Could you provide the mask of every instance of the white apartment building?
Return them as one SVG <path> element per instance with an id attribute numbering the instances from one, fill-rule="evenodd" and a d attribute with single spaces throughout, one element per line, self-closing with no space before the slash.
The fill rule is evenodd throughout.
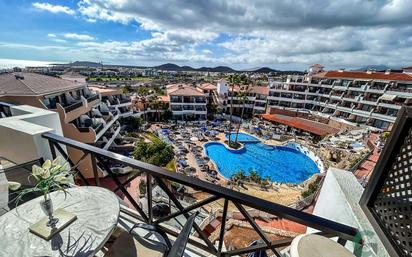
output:
<path id="1" fill-rule="evenodd" d="M 342 70 L 332 71 L 324 71 L 322 66 L 318 64 L 311 66 L 308 74 L 301 76 L 288 76 L 286 81 L 270 81 L 270 89 L 268 99 L 268 106 L 272 108 L 279 108 L 300 111 L 304 110 L 315 112 L 324 116 L 340 118 L 353 123 L 369 125 L 381 129 L 391 129 L 397 114 L 402 105 L 410 105 L 412 96 L 412 67 L 403 68 L 403 71 L 393 71 L 387 70 L 386 72 L 368 71 L 346 71 Z"/>
<path id="2" fill-rule="evenodd" d="M 222 79 L 217 82 L 217 92 L 219 105 L 228 113 L 230 112 L 231 104 L 231 100 L 233 100 L 233 113 L 236 115 L 240 114 L 243 107 L 243 101 L 239 94 L 242 90 L 241 86 L 235 85 L 233 89 L 233 98 L 232 95 L 232 89 L 229 85 L 226 80 Z M 261 114 L 266 112 L 267 102 L 267 97 L 269 93 L 269 86 L 250 86 L 247 90 L 246 100 L 244 104 L 245 109 L 244 112 L 245 116 L 256 114 Z"/>
<path id="3" fill-rule="evenodd" d="M 194 120 L 198 121 L 207 119 L 207 101 L 205 93 L 200 89 L 189 85 L 173 84 L 166 87 L 167 94 L 169 98 L 169 107 L 172 114 L 172 119 L 177 120 L 189 121 Z"/>

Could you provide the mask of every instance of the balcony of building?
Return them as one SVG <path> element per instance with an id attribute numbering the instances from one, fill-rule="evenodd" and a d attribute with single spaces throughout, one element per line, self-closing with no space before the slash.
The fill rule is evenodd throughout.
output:
<path id="1" fill-rule="evenodd" d="M 0 118 L 4 118 L 12 116 L 11 109 L 10 109 L 13 105 L 8 103 L 2 102 L 0 102 Z"/>
<path id="2" fill-rule="evenodd" d="M 195 106 L 195 109 L 193 109 L 197 112 L 203 112 L 207 111 L 207 110 L 206 106 Z"/>
<path id="3" fill-rule="evenodd" d="M 402 92 L 408 93 L 412 93 L 412 84 L 401 83 L 399 82 L 397 83 L 389 83 L 387 87 L 385 88 L 387 91 Z"/>
<path id="4" fill-rule="evenodd" d="M 191 105 L 183 105 L 182 108 L 184 111 L 191 110 L 195 110 L 195 106 Z"/>
<path id="5" fill-rule="evenodd" d="M 171 105 L 171 108 L 170 106 L 171 111 L 182 111 L 183 109 L 182 105 Z"/>
<path id="6" fill-rule="evenodd" d="M 412 205 L 409 199 L 410 156 L 405 154 L 410 148 L 411 121 L 409 116 L 398 122 L 386 145 L 365 190 L 351 172 L 331 168 L 327 172 L 311 213 L 278 204 L 195 178 L 173 172 L 118 154 L 57 135 L 49 128 L 35 135 L 30 133 L 28 124 L 14 128 L 8 125 L 13 122 L 0 122 L 2 152 L 9 156 L 31 158 L 34 163 L 60 155 L 69 161 L 72 167 L 76 166 L 67 155 L 66 148 L 76 149 L 95 161 L 93 166 L 104 170 L 107 175 L 103 178 L 98 176 L 87 179 L 78 171 L 76 180 L 77 188 L 87 190 L 84 186 L 103 187 L 115 194 L 113 206 L 101 206 L 101 208 L 116 208 L 120 212 L 109 235 L 97 246 L 93 242 L 85 245 L 90 255 L 81 255 L 85 249 L 69 243 L 65 236 L 71 225 L 63 231 L 59 240 L 39 241 L 33 245 L 26 241 L 28 237 L 36 237 L 25 230 L 15 233 L 5 229 L 0 244 L 0 254 L 15 250 L 30 249 L 27 256 L 32 256 L 33 251 L 40 252 L 42 256 L 81 256 L 112 256 L 122 250 L 122 256 L 144 256 L 189 256 L 241 256 L 250 253 L 256 256 L 299 256 L 316 253 L 326 256 L 389 256 L 400 257 L 409 256 L 408 247 L 411 241 L 409 236 L 410 228 L 403 221 Z M 0 171 L 2 182 L 17 181 L 30 187 L 28 178 L 32 166 L 24 160 L 18 160 L 15 167 Z M 7 211 L 17 207 L 8 201 L 13 195 L 6 191 L 0 191 L 0 208 Z M 93 230 L 88 223 L 79 230 L 96 241 L 102 228 Z M 11 226 L 16 232 L 20 224 L 11 224 L 10 211 L 0 216 L 2 226 Z M 5 142 L 4 129 L 15 131 L 14 136 Z M 113 172 L 116 166 L 129 171 L 127 175 Z M 129 233 L 135 224 L 143 224 L 136 233 Z M 205 197 L 198 199 L 193 197 L 194 193 L 200 193 Z M 170 239 L 170 244 L 164 242 L 164 234 Z M 304 248 L 302 238 L 310 241 Z M 51 244 L 56 242 L 61 245 L 52 249 Z M 94 210 L 87 207 L 91 219 Z M 22 149 L 31 155 L 21 155 Z M 17 210 L 11 210 L 13 215 L 19 215 Z M 270 224 L 280 224 L 275 230 Z M 112 220 L 106 219 L 104 224 L 108 225 Z M 182 249 L 177 255 L 176 248 Z M 94 219 L 102 218 L 98 214 Z M 26 136 L 24 141 L 20 135 Z M 96 202 L 103 201 L 99 197 Z M 296 255 L 297 248 L 300 253 Z"/>
<path id="7" fill-rule="evenodd" d="M 64 122 L 68 123 L 79 117 L 81 115 L 89 111 L 94 107 L 100 103 L 100 95 L 95 93 L 90 92 L 87 88 L 71 92 L 66 92 L 58 95 L 52 96 L 46 96 L 42 101 L 44 106 L 49 109 L 55 110 L 60 114 L 61 118 Z"/>
<path id="8" fill-rule="evenodd" d="M 126 94 L 107 94 L 103 96 L 102 97 L 102 101 L 103 101 L 110 107 L 122 107 L 129 106 L 133 103 L 132 102 L 130 97 L 125 95 Z M 116 91 L 115 91 L 116 93 L 118 92 Z"/>

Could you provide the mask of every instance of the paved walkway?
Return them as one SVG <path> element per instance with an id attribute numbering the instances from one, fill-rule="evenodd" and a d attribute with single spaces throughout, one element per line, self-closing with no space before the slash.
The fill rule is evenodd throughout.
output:
<path id="1" fill-rule="evenodd" d="M 379 134 L 371 133 L 368 140 L 369 140 L 370 144 L 373 148 L 373 152 L 371 154 L 359 167 L 354 173 L 355 176 L 360 180 L 364 180 L 368 181 L 376 164 L 378 159 L 379 159 L 380 153 L 376 145 L 375 146 L 375 141 L 379 138 Z"/>

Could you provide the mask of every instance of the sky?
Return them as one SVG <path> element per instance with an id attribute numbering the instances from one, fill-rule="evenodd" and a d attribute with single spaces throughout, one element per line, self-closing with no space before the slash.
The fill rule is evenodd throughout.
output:
<path id="1" fill-rule="evenodd" d="M 151 66 L 168 62 L 196 67 L 225 65 L 235 68 L 250 68 L 266 66 L 277 69 L 289 69 L 304 70 L 313 63 L 321 63 L 328 69 L 345 68 L 349 69 L 372 65 L 386 65 L 392 67 L 412 66 L 412 0 L 169 0 L 151 1 L 129 0 L 82 0 L 78 1 L 26 0 L 0 0 L 0 58 L 45 61 L 66 62 L 80 60 L 117 64 Z"/>

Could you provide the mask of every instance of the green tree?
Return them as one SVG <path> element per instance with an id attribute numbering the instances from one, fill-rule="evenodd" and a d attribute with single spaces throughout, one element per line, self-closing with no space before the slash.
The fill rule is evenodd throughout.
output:
<path id="1" fill-rule="evenodd" d="M 137 143 L 133 153 L 133 157 L 138 160 L 152 164 L 158 166 L 164 167 L 173 159 L 174 155 L 172 146 L 168 145 L 161 141 L 157 141 L 149 143 L 145 142 L 142 140 Z"/>
<path id="2" fill-rule="evenodd" d="M 137 93 L 140 95 L 146 96 L 147 95 L 150 93 L 150 89 L 146 87 L 140 87 L 137 89 Z"/>
<path id="3" fill-rule="evenodd" d="M 262 178 L 256 170 L 251 170 L 249 171 L 249 175 L 248 177 L 250 181 L 254 182 L 259 184 L 262 180 Z"/>
<path id="4" fill-rule="evenodd" d="M 131 117 L 125 117 L 120 119 L 120 123 L 127 126 L 126 131 L 130 132 L 133 131 L 139 131 L 141 128 L 143 124 L 143 119 L 139 117 L 135 117 L 129 116 Z"/>

